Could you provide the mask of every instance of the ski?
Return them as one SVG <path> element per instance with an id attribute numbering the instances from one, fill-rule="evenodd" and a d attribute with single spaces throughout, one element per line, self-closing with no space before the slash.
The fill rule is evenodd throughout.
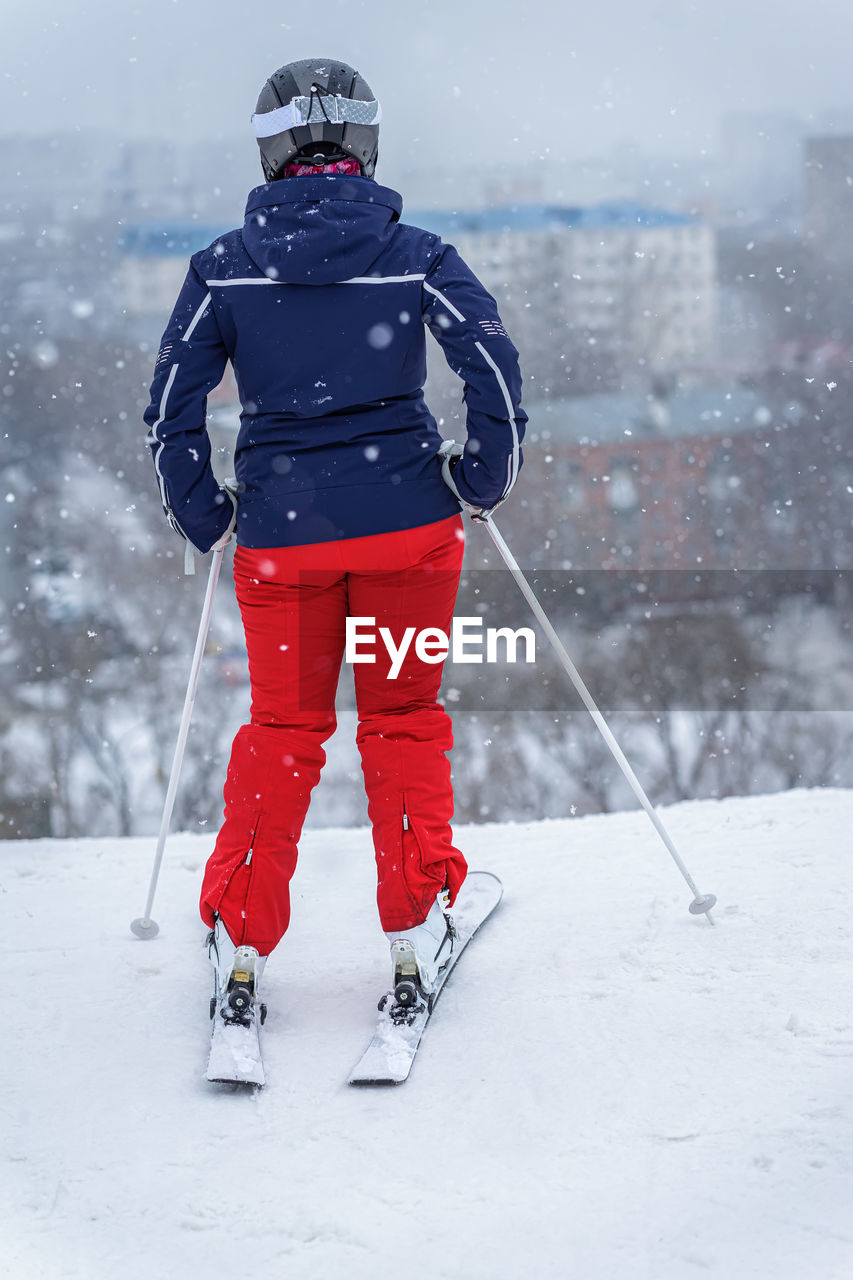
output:
<path id="1" fill-rule="evenodd" d="M 348 1084 L 356 1086 L 376 1086 L 401 1084 L 408 1078 L 424 1033 L 442 991 L 465 949 L 478 930 L 500 903 L 503 890 L 500 880 L 489 872 L 470 872 L 466 878 L 452 911 L 456 940 L 451 961 L 440 974 L 435 989 L 428 1002 L 422 1001 L 415 1009 L 403 1010 L 394 1005 L 392 992 L 383 999 L 374 1036 L 348 1078 Z"/>
<path id="2" fill-rule="evenodd" d="M 220 962 L 218 938 L 215 929 L 210 936 L 208 944 L 214 966 L 214 994 L 210 1000 L 211 1038 L 206 1078 L 212 1082 L 247 1084 L 260 1087 L 266 1083 L 259 1039 L 259 1024 L 263 1024 L 266 1016 L 266 1006 L 257 1000 L 256 993 L 262 965 L 255 949 L 250 947 L 236 948 L 231 959 Z"/>
<path id="3" fill-rule="evenodd" d="M 206 1077 L 209 1082 L 238 1083 L 260 1086 L 265 1085 L 265 1076 L 260 1047 L 257 1023 L 253 1021 L 248 1027 L 224 1022 L 217 1015 L 214 1019 Z"/>

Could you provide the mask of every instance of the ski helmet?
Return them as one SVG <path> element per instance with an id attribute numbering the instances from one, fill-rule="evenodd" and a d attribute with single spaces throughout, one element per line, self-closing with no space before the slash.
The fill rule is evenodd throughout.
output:
<path id="1" fill-rule="evenodd" d="M 295 157 L 321 155 L 328 161 L 351 156 L 359 161 L 365 176 L 373 178 L 378 152 L 378 138 L 381 109 L 365 79 L 347 63 L 331 59 L 305 59 L 282 66 L 269 77 L 260 93 L 252 122 L 267 182 L 281 177 L 285 164 Z"/>

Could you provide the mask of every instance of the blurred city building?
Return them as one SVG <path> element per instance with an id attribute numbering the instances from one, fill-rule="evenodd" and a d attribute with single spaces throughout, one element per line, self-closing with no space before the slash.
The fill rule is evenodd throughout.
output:
<path id="1" fill-rule="evenodd" d="M 843 135 L 831 135 L 808 138 L 805 143 L 805 230 L 807 241 L 823 256 L 830 256 L 845 265 L 853 264 L 853 133 Z"/>
<path id="2" fill-rule="evenodd" d="M 122 229 L 119 244 L 119 258 L 116 271 L 117 294 L 122 308 L 131 320 L 140 319 L 149 321 L 162 330 L 171 312 L 187 272 L 188 261 L 192 254 L 208 246 L 223 229 L 193 221 L 171 221 L 161 220 L 132 223 Z"/>
<path id="3" fill-rule="evenodd" d="M 748 225 L 766 221 L 794 225 L 799 217 L 802 201 L 802 140 L 807 127 L 798 115 L 781 111 L 735 112 L 727 114 L 720 121 L 718 155 L 721 216 L 725 222 L 733 218 Z"/>
<path id="4" fill-rule="evenodd" d="M 792 569 L 848 567 L 851 556 L 850 523 L 840 518 L 853 491 L 853 458 L 844 446 L 846 424 L 829 419 L 819 427 L 806 399 L 786 395 L 787 388 L 675 387 L 662 382 L 646 395 L 620 394 L 567 398 L 526 405 L 531 423 L 526 444 L 525 486 L 536 493 L 539 516 L 534 527 L 517 521 L 517 540 L 531 563 L 568 567 L 651 569 Z M 686 583 L 673 581 L 673 590 L 681 591 Z"/>
<path id="5" fill-rule="evenodd" d="M 232 226 L 239 218 L 246 191 L 259 180 L 256 153 L 240 139 L 192 143 L 160 138 L 119 139 L 105 134 L 67 130 L 50 136 L 0 135 L 0 224 L 62 226 L 108 215 L 115 219 L 149 217 L 180 219 L 200 217 Z"/>
<path id="6" fill-rule="evenodd" d="M 645 368 L 648 374 L 687 365 L 707 367 L 714 363 L 717 347 L 717 306 L 714 232 L 707 222 L 697 217 L 620 201 L 587 208 L 524 203 L 463 213 L 434 211 L 408 214 L 408 221 L 428 227 L 452 242 L 499 300 L 506 322 L 519 346 L 529 355 L 550 344 L 560 359 L 578 341 L 591 350 L 598 365 L 609 363 L 619 370 Z"/>

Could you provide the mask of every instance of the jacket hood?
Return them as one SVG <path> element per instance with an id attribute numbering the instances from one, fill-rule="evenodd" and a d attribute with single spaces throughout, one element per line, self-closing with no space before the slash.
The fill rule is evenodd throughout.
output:
<path id="1" fill-rule="evenodd" d="M 334 174 L 291 177 L 257 187 L 249 194 L 242 234 L 244 246 L 255 264 L 269 278 L 287 283 L 323 285 L 343 281 L 366 273 L 387 244 L 402 211 L 402 200 L 398 193 L 361 176 Z"/>

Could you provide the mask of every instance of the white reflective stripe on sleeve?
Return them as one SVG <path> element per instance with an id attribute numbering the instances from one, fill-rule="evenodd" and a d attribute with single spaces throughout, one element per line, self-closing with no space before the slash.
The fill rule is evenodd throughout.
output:
<path id="1" fill-rule="evenodd" d="M 514 484 L 518 474 L 519 466 L 519 452 L 520 448 L 515 418 L 515 411 L 507 385 L 498 365 L 481 343 L 477 342 L 475 344 L 493 370 L 503 395 L 507 408 L 513 436 L 513 445 L 510 475 L 504 494 L 506 496 Z"/>
<path id="2" fill-rule="evenodd" d="M 504 398 L 510 420 L 514 422 L 515 412 L 512 400 L 509 391 L 499 367 L 492 357 L 480 342 L 475 342 L 475 346 L 481 353 L 494 372 Z"/>
<path id="3" fill-rule="evenodd" d="M 186 331 L 182 337 L 182 342 L 188 342 L 197 325 L 211 302 L 211 296 L 209 291 L 200 305 Z"/>
<path id="4" fill-rule="evenodd" d="M 440 300 L 449 311 L 460 321 L 465 321 L 465 316 L 438 290 L 424 280 L 424 288 Z"/>
<path id="5" fill-rule="evenodd" d="M 155 471 L 157 476 L 163 505 L 178 531 L 183 534 L 171 510 L 167 495 L 165 481 L 160 468 L 160 456 L 166 443 L 160 440 L 157 433 L 166 416 L 168 399 L 180 365 L 176 363 L 172 367 L 160 401 L 158 419 L 152 427 L 150 433 L 150 437 L 159 447 L 154 456 Z"/>
<path id="6" fill-rule="evenodd" d="M 505 380 L 498 365 L 479 341 L 475 345 L 495 374 L 507 408 L 508 420 L 512 432 L 513 442 L 512 452 L 508 461 L 508 481 L 502 497 L 506 497 L 518 476 L 520 447 L 515 419 L 515 409 Z M 424 288 L 439 300 L 458 320 L 465 322 L 466 318 L 440 291 L 424 281 Z"/>

